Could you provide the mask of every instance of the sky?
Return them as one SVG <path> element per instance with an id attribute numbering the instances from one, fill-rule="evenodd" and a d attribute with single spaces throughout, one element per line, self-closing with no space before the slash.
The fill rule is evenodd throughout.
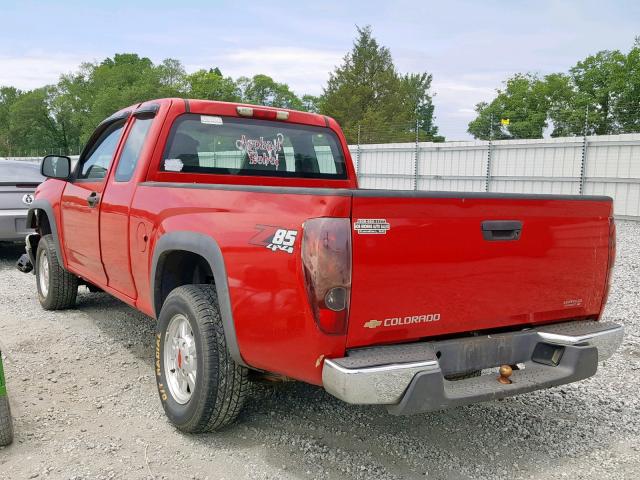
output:
<path id="1" fill-rule="evenodd" d="M 400 73 L 428 72 L 432 74 L 436 123 L 448 140 L 470 139 L 466 131 L 468 122 L 474 118 L 474 105 L 481 101 L 490 101 L 506 78 L 517 72 L 549 73 L 567 70 L 585 56 L 606 49 L 629 50 L 640 30 L 640 4 L 637 0 L 601 1 L 502 0 L 433 2 L 425 0 L 313 1 L 217 1 L 213 0 L 65 1 L 50 2 L 0 0 L 0 84 L 29 89 L 56 82 L 60 74 L 72 72 L 83 62 L 99 61 L 116 53 L 133 52 L 159 62 L 165 58 L 175 58 L 181 61 L 188 72 L 218 66 L 224 74 L 233 77 L 263 73 L 288 84 L 298 94 L 320 94 L 331 72 L 351 48 L 358 26 L 370 25 L 379 43 L 389 48 Z"/>

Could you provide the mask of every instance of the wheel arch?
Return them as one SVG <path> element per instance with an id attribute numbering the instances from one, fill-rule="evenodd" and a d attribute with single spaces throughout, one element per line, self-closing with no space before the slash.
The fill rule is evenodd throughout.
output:
<path id="1" fill-rule="evenodd" d="M 163 234 L 156 243 L 152 259 L 151 280 L 151 297 L 156 319 L 159 314 L 164 300 L 169 292 L 163 292 L 163 286 L 164 270 L 171 255 L 178 253 L 196 255 L 205 261 L 213 278 L 217 296 L 227 345 L 230 353 L 235 362 L 243 366 L 247 366 L 241 356 L 237 339 L 231 306 L 227 275 L 222 251 L 214 238 L 201 233 L 189 231 L 174 231 Z"/>
<path id="2" fill-rule="evenodd" d="M 46 199 L 37 199 L 32 202 L 28 211 L 26 223 L 28 228 L 45 228 L 39 233 L 42 235 L 50 233 L 54 241 L 54 246 L 58 258 L 61 262 L 64 269 L 64 258 L 60 241 L 56 218 L 51 204 Z M 36 243 L 32 248 L 38 247 Z"/>

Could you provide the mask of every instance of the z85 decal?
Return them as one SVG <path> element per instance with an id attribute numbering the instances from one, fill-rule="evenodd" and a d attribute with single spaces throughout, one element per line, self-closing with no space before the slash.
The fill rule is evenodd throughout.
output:
<path id="1" fill-rule="evenodd" d="M 256 225 L 256 227 L 259 231 L 255 236 L 251 238 L 249 242 L 250 244 L 263 246 L 275 252 L 279 250 L 291 254 L 293 253 L 295 242 L 297 238 L 298 232 L 297 230 L 291 230 L 276 226 L 266 225 Z"/>

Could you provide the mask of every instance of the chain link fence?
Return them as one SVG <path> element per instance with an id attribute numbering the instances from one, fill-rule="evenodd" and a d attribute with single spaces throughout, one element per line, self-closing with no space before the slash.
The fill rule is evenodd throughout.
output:
<path id="1" fill-rule="evenodd" d="M 29 160 L 38 161 L 47 155 L 56 155 L 75 156 L 79 155 L 83 147 L 79 145 L 70 149 L 66 149 L 61 147 L 44 147 L 21 149 L 4 149 L 2 154 L 0 152 L 0 158 L 19 160 Z"/>

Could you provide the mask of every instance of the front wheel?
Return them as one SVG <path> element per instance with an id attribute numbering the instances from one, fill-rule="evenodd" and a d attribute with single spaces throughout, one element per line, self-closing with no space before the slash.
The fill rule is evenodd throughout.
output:
<path id="1" fill-rule="evenodd" d="M 156 334 L 156 377 L 159 395 L 166 415 L 177 428 L 187 433 L 197 433 L 217 430 L 233 422 L 241 410 L 248 392 L 247 369 L 234 362 L 228 351 L 214 285 L 185 285 L 177 288 L 171 292 L 164 303 L 159 316 Z"/>
<path id="2" fill-rule="evenodd" d="M 38 295 L 41 306 L 46 310 L 57 310 L 69 308 L 75 305 L 78 288 L 78 278 L 63 268 L 57 256 L 52 235 L 48 234 L 43 236 L 39 241 L 36 256 L 36 263 L 35 267 L 36 273 Z"/>

